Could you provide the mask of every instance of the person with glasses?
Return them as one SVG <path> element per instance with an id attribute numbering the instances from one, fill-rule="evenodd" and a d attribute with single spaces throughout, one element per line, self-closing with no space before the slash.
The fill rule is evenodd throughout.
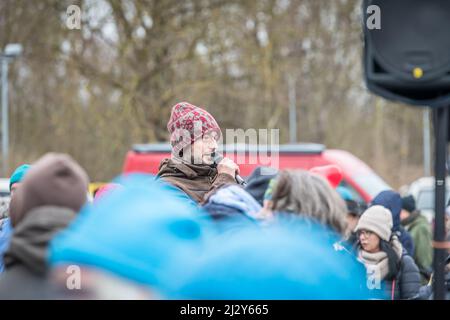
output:
<path id="1" fill-rule="evenodd" d="M 369 290 L 378 290 L 382 297 L 393 300 L 404 299 L 418 299 L 421 282 L 419 270 L 412 257 L 407 254 L 399 240 L 396 234 L 391 231 L 393 223 L 390 211 L 382 206 L 378 205 L 369 208 L 362 215 L 355 229 L 358 239 L 356 251 L 358 259 L 366 266 L 367 286 Z"/>

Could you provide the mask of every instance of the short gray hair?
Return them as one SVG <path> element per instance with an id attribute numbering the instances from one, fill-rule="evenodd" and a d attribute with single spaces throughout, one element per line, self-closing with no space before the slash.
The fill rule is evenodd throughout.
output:
<path id="1" fill-rule="evenodd" d="M 272 197 L 274 211 L 293 213 L 313 218 L 319 222 L 333 229 L 340 234 L 344 235 L 347 223 L 345 219 L 346 215 L 346 207 L 345 203 L 339 195 L 324 178 L 316 174 L 301 170 L 284 170 L 280 172 Z"/>

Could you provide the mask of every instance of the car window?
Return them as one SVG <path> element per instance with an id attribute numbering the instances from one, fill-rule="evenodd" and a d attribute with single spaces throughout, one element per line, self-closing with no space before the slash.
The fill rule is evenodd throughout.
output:
<path id="1" fill-rule="evenodd" d="M 375 174 L 367 174 L 365 175 L 361 175 L 352 177 L 359 186 L 373 198 L 381 192 L 387 190 L 392 190 L 392 188 L 384 181 L 378 176 Z"/>
<path id="2" fill-rule="evenodd" d="M 434 210 L 434 200 L 435 202 L 434 195 L 434 191 L 433 189 L 430 189 L 426 190 L 421 190 L 418 194 L 416 204 L 417 209 L 420 210 Z M 446 193 L 446 199 L 445 203 L 449 203 L 448 202 L 450 196 L 450 192 L 448 190 Z"/>

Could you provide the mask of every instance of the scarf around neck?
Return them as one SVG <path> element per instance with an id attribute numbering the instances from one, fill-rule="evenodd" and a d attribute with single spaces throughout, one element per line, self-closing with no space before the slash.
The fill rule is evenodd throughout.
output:
<path id="1" fill-rule="evenodd" d="M 387 252 L 381 251 L 374 253 L 370 253 L 360 248 L 358 255 L 358 259 L 363 263 L 368 271 L 374 272 L 375 276 L 380 277 L 380 280 L 384 280 L 389 272 L 389 266 Z M 393 236 L 390 242 L 391 246 L 397 255 L 399 259 L 402 257 L 403 248 L 397 236 Z"/>

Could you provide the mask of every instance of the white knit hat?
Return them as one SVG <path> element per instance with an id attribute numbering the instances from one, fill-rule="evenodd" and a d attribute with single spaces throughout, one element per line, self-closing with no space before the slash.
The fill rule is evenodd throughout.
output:
<path id="1" fill-rule="evenodd" d="M 364 212 L 359 220 L 354 232 L 361 230 L 367 230 L 371 231 L 375 233 L 382 239 L 389 242 L 391 236 L 393 224 L 392 216 L 390 211 L 382 206 L 376 205 L 369 208 Z"/>

